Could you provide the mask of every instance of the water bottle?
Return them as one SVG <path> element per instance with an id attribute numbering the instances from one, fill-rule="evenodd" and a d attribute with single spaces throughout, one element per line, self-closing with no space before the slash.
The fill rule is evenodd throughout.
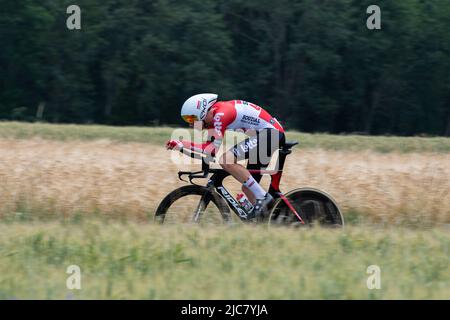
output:
<path id="1" fill-rule="evenodd" d="M 237 195 L 237 200 L 239 203 L 247 212 L 251 212 L 253 210 L 253 206 L 252 204 L 244 194 L 241 193 Z"/>

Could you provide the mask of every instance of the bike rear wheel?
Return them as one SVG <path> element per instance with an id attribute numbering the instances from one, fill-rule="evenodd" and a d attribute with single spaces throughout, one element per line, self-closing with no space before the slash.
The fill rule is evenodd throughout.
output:
<path id="1" fill-rule="evenodd" d="M 214 191 L 202 186 L 194 185 L 189 185 L 178 188 L 167 195 L 162 201 L 156 211 L 155 216 L 155 221 L 162 224 L 198 223 L 205 224 L 220 224 L 227 223 L 231 221 L 230 211 L 224 200 Z"/>
<path id="2" fill-rule="evenodd" d="M 304 222 L 303 225 L 295 214 L 281 198 L 277 200 L 269 214 L 268 221 L 269 225 L 274 226 L 310 227 L 316 225 L 332 227 L 342 227 L 344 224 L 344 220 L 341 211 L 332 197 L 326 193 L 317 189 L 307 188 L 299 188 L 291 191 L 285 195 L 289 202 L 293 206 Z"/>

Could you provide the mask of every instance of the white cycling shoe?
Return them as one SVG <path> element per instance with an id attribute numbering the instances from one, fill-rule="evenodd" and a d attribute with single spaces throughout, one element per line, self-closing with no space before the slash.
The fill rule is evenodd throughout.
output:
<path id="1" fill-rule="evenodd" d="M 252 214 L 255 218 L 259 219 L 264 218 L 265 215 L 268 207 L 272 202 L 274 200 L 272 196 L 268 193 L 266 193 L 265 197 L 260 199 L 256 199 L 256 200 Z"/>

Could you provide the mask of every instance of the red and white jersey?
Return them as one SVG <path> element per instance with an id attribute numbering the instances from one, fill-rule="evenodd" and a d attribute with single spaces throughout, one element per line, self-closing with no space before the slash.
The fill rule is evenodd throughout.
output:
<path id="1" fill-rule="evenodd" d="M 274 118 L 264 109 L 252 103 L 240 100 L 232 100 L 228 101 L 221 101 L 217 102 L 211 107 L 213 114 L 213 125 L 207 128 L 209 132 L 208 137 L 209 142 L 204 144 L 199 145 L 191 142 L 183 141 L 183 145 L 195 151 L 208 153 L 214 155 L 219 148 L 221 144 L 226 130 L 240 131 L 249 134 L 256 131 L 269 128 L 284 132 L 283 128 L 278 121 Z"/>
<path id="2" fill-rule="evenodd" d="M 215 103 L 212 107 L 214 118 L 214 128 L 218 136 L 223 135 L 226 130 L 232 130 L 236 131 L 240 130 L 244 132 L 252 129 L 255 130 L 259 130 L 269 128 L 284 132 L 284 130 L 277 120 L 270 115 L 266 110 L 252 103 L 240 100 L 233 100 L 229 101 L 223 101 Z"/>

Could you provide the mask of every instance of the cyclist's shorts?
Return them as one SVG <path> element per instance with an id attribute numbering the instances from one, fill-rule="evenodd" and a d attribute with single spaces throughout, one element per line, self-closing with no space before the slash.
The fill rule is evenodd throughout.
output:
<path id="1" fill-rule="evenodd" d="M 247 169 L 259 170 L 268 166 L 275 151 L 282 147 L 285 143 L 285 134 L 275 129 L 266 128 L 255 132 L 255 135 L 249 137 L 234 146 L 230 150 L 235 156 L 238 161 L 248 159 Z M 258 174 L 252 174 L 255 179 L 259 182 L 262 176 Z"/>

